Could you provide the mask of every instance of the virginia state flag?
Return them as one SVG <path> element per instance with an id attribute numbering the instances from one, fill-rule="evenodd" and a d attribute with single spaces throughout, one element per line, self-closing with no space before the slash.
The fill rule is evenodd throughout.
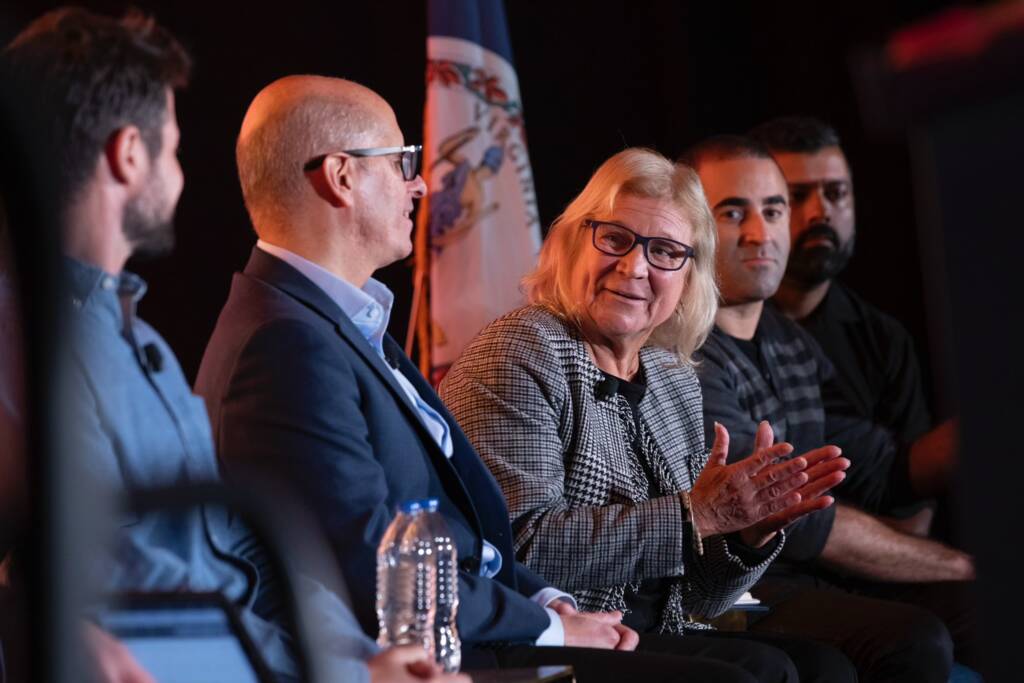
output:
<path id="1" fill-rule="evenodd" d="M 540 244 L 540 225 L 524 131 L 522 108 L 502 0 L 429 0 L 423 175 L 430 193 L 420 210 L 417 246 L 417 309 L 422 305 L 423 279 L 429 265 L 429 325 L 419 309 L 418 333 L 422 368 L 436 384 L 472 338 L 489 322 L 523 302 L 518 281 L 534 267 Z M 423 348 L 430 348 L 429 365 L 423 362 Z"/>

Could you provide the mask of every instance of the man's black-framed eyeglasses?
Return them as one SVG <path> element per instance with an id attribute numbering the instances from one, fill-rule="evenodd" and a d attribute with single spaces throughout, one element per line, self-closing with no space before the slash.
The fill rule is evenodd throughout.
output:
<path id="1" fill-rule="evenodd" d="M 404 180 L 411 181 L 415 179 L 418 172 L 419 160 L 422 149 L 422 144 L 390 147 L 366 148 L 346 150 L 320 155 L 310 160 L 304 167 L 307 172 L 320 166 L 329 155 L 344 154 L 354 157 L 372 157 L 394 155 L 400 155 L 401 170 Z"/>
<path id="2" fill-rule="evenodd" d="M 646 259 L 651 266 L 661 270 L 674 271 L 681 269 L 688 259 L 695 258 L 695 250 L 690 245 L 666 238 L 641 236 L 629 228 L 618 223 L 588 219 L 583 221 L 583 226 L 592 228 L 592 243 L 597 250 L 608 255 L 620 257 L 627 255 L 640 243 Z"/>

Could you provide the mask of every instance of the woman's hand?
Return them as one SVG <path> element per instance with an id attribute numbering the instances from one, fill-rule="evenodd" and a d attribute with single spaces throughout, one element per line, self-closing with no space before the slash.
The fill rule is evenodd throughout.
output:
<path id="1" fill-rule="evenodd" d="M 850 461 L 840 457 L 841 450 L 834 446 L 824 446 L 788 460 L 778 461 L 793 452 L 789 443 L 773 444 L 774 435 L 769 424 L 764 420 L 758 427 L 753 454 L 731 466 L 727 464 L 729 434 L 723 425 L 715 423 L 715 440 L 709 460 L 690 493 L 691 511 L 694 523 L 703 537 L 740 531 L 743 542 L 755 547 L 764 546 L 778 531 L 802 516 L 827 507 L 833 503 L 833 498 L 822 495 L 843 480 Z"/>

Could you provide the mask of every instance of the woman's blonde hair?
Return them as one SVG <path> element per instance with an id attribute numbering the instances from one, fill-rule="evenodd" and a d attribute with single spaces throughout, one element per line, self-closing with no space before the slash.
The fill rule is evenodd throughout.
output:
<path id="1" fill-rule="evenodd" d="M 523 288 L 530 303 L 540 305 L 579 326 L 579 303 L 570 298 L 572 267 L 583 249 L 591 248 L 590 232 L 582 229 L 584 220 L 612 212 L 619 195 L 663 200 L 672 203 L 692 226 L 695 257 L 687 270 L 683 293 L 672 315 L 652 333 L 650 342 L 674 351 L 682 363 L 691 364 L 692 353 L 704 342 L 714 323 L 718 299 L 715 270 L 715 250 L 717 242 L 717 228 L 696 172 L 686 165 L 674 163 L 655 151 L 642 148 L 628 148 L 611 157 L 599 167 L 582 191 L 553 223 L 541 249 L 537 268 L 523 279 Z"/>

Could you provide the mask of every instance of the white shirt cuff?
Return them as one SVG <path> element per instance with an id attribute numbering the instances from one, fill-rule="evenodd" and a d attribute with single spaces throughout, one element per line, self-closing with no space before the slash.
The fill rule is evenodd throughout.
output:
<path id="1" fill-rule="evenodd" d="M 552 587 L 548 587 L 539 591 L 530 597 L 530 600 L 544 607 L 546 607 L 556 600 L 561 599 L 565 600 L 571 604 L 573 608 L 578 610 L 578 605 L 574 597 L 569 594 Z"/>
<path id="2" fill-rule="evenodd" d="M 560 616 L 551 608 L 545 607 L 545 611 L 549 614 L 550 624 L 538 637 L 535 644 L 537 646 L 549 646 L 560 647 L 564 646 L 565 639 L 564 628 L 562 624 Z"/>
<path id="3" fill-rule="evenodd" d="M 552 587 L 547 587 L 534 594 L 530 599 L 544 607 L 550 618 L 550 626 L 542 632 L 535 642 L 536 646 L 553 646 L 560 647 L 565 645 L 564 628 L 559 614 L 547 605 L 558 599 L 567 600 L 575 609 L 579 609 L 576 600 L 569 594 Z"/>

